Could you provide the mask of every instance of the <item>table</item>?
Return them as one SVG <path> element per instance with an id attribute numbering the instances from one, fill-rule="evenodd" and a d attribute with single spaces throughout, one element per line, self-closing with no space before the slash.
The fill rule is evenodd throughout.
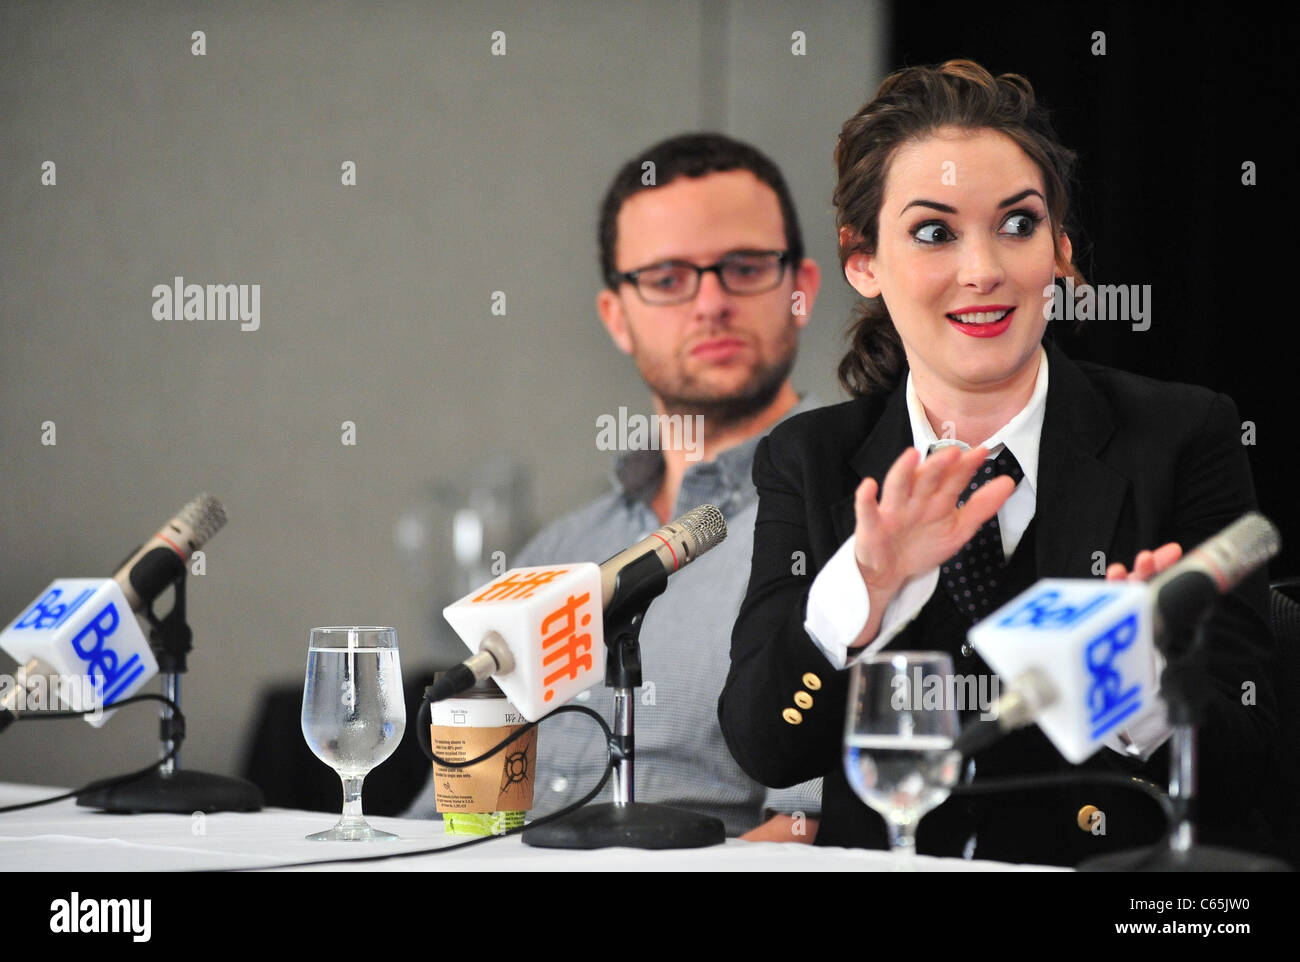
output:
<path id="1" fill-rule="evenodd" d="M 338 815 L 274 808 L 255 813 L 113 815 L 80 808 L 70 799 L 47 806 L 0 814 L 0 861 L 9 871 L 90 872 L 211 870 L 284 868 L 285 864 L 420 850 L 451 845 L 462 839 L 444 836 L 440 822 L 398 818 L 368 817 L 374 827 L 400 835 L 399 841 L 379 843 L 311 842 L 303 836 L 332 827 Z M 883 851 L 821 847 L 789 843 L 755 843 L 729 839 L 722 846 L 678 851 L 643 851 L 625 848 L 573 851 L 532 848 L 513 835 L 452 852 L 346 865 L 312 866 L 312 871 L 431 871 L 447 869 L 490 872 L 631 871 L 647 872 L 692 870 L 737 872 L 986 871 L 1061 871 L 1052 867 L 918 856 L 904 859 Z M 57 794 L 65 789 L 0 783 L 0 805 L 15 804 Z"/>

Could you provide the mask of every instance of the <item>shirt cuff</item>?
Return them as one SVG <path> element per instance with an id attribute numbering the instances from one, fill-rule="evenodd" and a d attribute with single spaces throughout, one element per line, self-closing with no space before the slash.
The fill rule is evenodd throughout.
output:
<path id="1" fill-rule="evenodd" d="M 939 567 L 908 579 L 886 608 L 878 635 L 868 645 L 850 655 L 848 648 L 858 637 L 870 616 L 869 597 L 854 555 L 854 538 L 850 536 L 817 575 L 810 590 L 806 609 L 805 630 L 836 669 L 843 669 L 885 645 L 919 614 L 938 585 Z"/>
<path id="2" fill-rule="evenodd" d="M 1125 726 L 1106 738 L 1102 743 L 1107 747 L 1125 756 L 1137 758 L 1145 762 L 1171 735 L 1172 729 L 1167 720 L 1167 707 L 1162 698 L 1157 695 L 1146 710 L 1136 716 Z M 1152 658 L 1157 689 L 1165 666 L 1165 660 L 1158 650 L 1153 647 Z"/>

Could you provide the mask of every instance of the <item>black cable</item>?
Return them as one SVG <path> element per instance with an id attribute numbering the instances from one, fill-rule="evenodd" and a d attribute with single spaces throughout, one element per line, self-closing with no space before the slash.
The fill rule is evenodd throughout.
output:
<path id="1" fill-rule="evenodd" d="M 475 758 L 460 762 L 445 760 L 435 755 L 432 750 L 428 734 L 429 724 L 424 719 L 429 702 L 425 700 L 417 717 L 417 740 L 427 759 L 445 767 L 455 769 L 469 767 L 487 759 L 499 752 L 506 746 L 534 728 L 539 722 L 528 722 L 509 735 L 505 739 Z M 606 734 L 612 736 L 606 725 Z"/>
<path id="2" fill-rule="evenodd" d="M 442 759 L 433 753 L 430 734 L 431 716 L 431 703 L 440 699 L 434 696 L 434 685 L 427 687 L 416 718 L 415 733 L 418 744 L 427 759 L 448 768 L 463 768 L 471 766 L 489 758 L 510 743 L 536 726 L 539 722 L 530 722 L 520 728 L 500 743 L 476 758 L 461 762 L 454 762 Z"/>
<path id="3" fill-rule="evenodd" d="M 266 866 L 254 866 L 216 870 L 224 872 L 263 871 L 351 863 L 365 863 L 438 854 L 457 850 L 496 839 L 518 834 L 533 828 L 559 819 L 584 806 L 598 796 L 610 778 L 614 763 L 610 746 L 613 734 L 605 719 L 593 709 L 576 705 L 564 705 L 549 713 L 547 718 L 566 712 L 575 712 L 585 714 L 595 719 L 605 735 L 606 761 L 603 773 L 597 785 L 579 800 L 548 815 L 525 824 L 499 833 L 472 838 L 459 843 L 431 848 L 366 856 L 323 859 L 306 862 L 292 862 Z M 450 767 L 465 767 L 486 759 L 539 723 L 531 722 L 476 759 L 461 763 L 437 762 Z M 206 869 L 195 869 L 191 871 L 211 871 Z"/>
<path id="4" fill-rule="evenodd" d="M 84 793 L 122 784 L 144 777 L 157 768 L 174 758 L 180 747 L 180 739 L 173 741 L 172 748 L 159 759 L 146 767 L 124 775 L 98 780 L 80 788 L 57 795 L 29 802 L 0 807 L 0 814 L 37 807 L 65 800 Z M 16 721 L 28 721 L 46 719 L 58 719 L 80 717 L 103 709 L 98 707 L 84 710 L 34 711 L 19 711 L 13 713 Z M 184 718 L 177 703 L 158 693 L 143 693 L 115 702 L 110 707 L 114 710 L 136 702 L 160 701 L 172 709 L 172 718 L 178 721 L 183 732 Z"/>

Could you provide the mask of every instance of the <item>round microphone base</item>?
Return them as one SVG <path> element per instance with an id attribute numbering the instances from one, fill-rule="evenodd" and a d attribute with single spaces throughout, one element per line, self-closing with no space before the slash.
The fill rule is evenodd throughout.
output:
<path id="1" fill-rule="evenodd" d="M 114 813 L 175 813 L 180 814 L 259 811 L 263 806 L 262 794 L 255 785 L 242 779 L 190 770 L 179 770 L 166 775 L 156 770 L 147 775 L 126 783 L 83 792 L 76 797 L 76 805 Z"/>
<path id="2" fill-rule="evenodd" d="M 1171 872 L 1288 872 L 1292 870 L 1285 862 L 1268 856 L 1211 846 L 1192 845 L 1187 851 L 1177 851 L 1169 847 L 1133 849 L 1089 859 L 1078 865 L 1078 871 Z"/>
<path id="3" fill-rule="evenodd" d="M 523 831 L 523 843 L 536 847 L 570 849 L 596 849 L 610 847 L 626 847 L 642 849 L 676 849 L 704 847 L 725 842 L 725 827 L 719 819 L 660 805 L 635 803 L 623 805 L 607 803 L 587 806 L 559 820 Z"/>

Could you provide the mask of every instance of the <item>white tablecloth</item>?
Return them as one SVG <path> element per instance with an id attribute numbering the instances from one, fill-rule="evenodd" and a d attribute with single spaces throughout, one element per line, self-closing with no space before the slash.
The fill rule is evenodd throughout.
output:
<path id="1" fill-rule="evenodd" d="M 305 835 L 332 827 L 338 815 L 282 809 L 245 814 L 221 813 L 199 816 L 155 814 L 111 815 L 77 807 L 73 800 L 0 815 L 0 862 L 10 871 L 166 871 L 204 869 L 267 868 L 331 858 L 348 858 L 453 845 L 462 839 L 444 836 L 441 822 L 377 817 L 367 818 L 374 827 L 400 835 L 399 841 L 364 843 L 306 841 Z M 619 848 L 591 851 L 569 851 L 526 847 L 517 836 L 494 839 L 459 851 L 356 864 L 312 867 L 319 870 L 428 871 L 452 867 L 462 871 L 735 871 L 992 871 L 1047 870 L 1043 867 L 920 856 L 905 858 L 878 851 L 820 847 L 789 843 L 752 843 L 729 839 L 723 846 L 663 852 Z M 0 784 L 0 805 L 15 804 L 60 793 L 61 789 Z"/>

